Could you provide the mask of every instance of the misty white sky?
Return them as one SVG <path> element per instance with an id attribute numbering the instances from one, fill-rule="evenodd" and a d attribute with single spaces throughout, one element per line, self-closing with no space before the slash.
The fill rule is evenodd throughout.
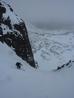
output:
<path id="1" fill-rule="evenodd" d="M 52 26 L 55 28 L 60 27 L 58 28 L 73 26 L 74 22 L 74 0 L 5 0 L 3 1 L 9 2 L 17 14 L 23 18 L 25 20 L 27 20 L 37 26 L 45 28 L 44 27 L 50 28 L 48 27 L 52 28 Z"/>

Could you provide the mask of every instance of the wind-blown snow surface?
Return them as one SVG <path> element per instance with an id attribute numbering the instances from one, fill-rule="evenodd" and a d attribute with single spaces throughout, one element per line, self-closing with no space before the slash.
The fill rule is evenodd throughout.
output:
<path id="1" fill-rule="evenodd" d="M 74 31 L 60 30 L 62 31 L 58 30 L 60 31 L 56 30 L 57 31 L 53 30 L 55 31 L 51 30 L 51 31 L 42 30 L 38 29 L 33 26 L 29 24 L 30 25 L 27 25 L 28 30 L 29 34 L 29 36 L 33 50 L 35 59 L 38 63 L 40 71 L 41 70 L 48 70 L 46 71 L 52 70 L 57 68 L 57 66 L 60 66 L 66 63 L 70 60 L 74 60 Z"/>
<path id="2" fill-rule="evenodd" d="M 74 92 L 73 94 L 74 90 L 74 62 L 70 68 L 65 68 L 62 70 L 56 72 L 52 71 L 45 71 L 35 70 L 33 69 L 29 66 L 27 66 L 27 63 L 21 60 L 14 52 L 15 51 L 13 51 L 5 44 L 0 43 L 0 98 L 74 98 Z M 15 63 L 18 61 L 20 61 L 23 65 L 22 69 L 20 70 L 19 70 L 15 67 Z"/>
<path id="3" fill-rule="evenodd" d="M 66 66 L 60 70 L 55 71 L 54 69 L 58 68 L 56 67 L 66 63 L 70 60 L 72 60 L 74 61 L 74 32 L 72 31 L 43 31 L 31 26 L 31 29 L 30 27 L 28 28 L 29 34 L 29 36 L 34 54 L 35 60 L 38 62 L 39 68 L 37 69 L 36 70 L 27 65 L 27 63 L 17 56 L 14 51 L 5 44 L 0 43 L 0 98 L 74 98 L 74 62 L 71 63 L 73 65 L 70 67 Z M 16 62 L 21 62 L 22 66 L 23 65 L 21 69 L 19 71 L 16 67 Z M 7 17 L 6 15 L 5 17 Z M 12 17 L 13 19 L 13 16 Z M 14 21 L 13 22 L 14 24 Z"/>
<path id="4" fill-rule="evenodd" d="M 29 36 L 32 43 L 35 59 L 37 60 L 39 65 L 39 69 L 36 70 L 27 65 L 27 63 L 17 56 L 14 51 L 5 44 L 0 43 L 0 98 L 74 98 L 74 78 L 74 62 L 72 62 L 72 66 L 70 68 L 66 67 L 62 69 L 57 71 L 53 71 L 57 66 L 61 66 L 63 63 L 68 62 L 69 59 L 74 60 L 73 52 L 74 44 L 73 45 L 74 39 L 74 33 L 72 32 L 67 32 L 65 33 L 64 31 L 59 33 L 60 32 L 46 32 L 46 34 L 39 30 L 38 29 L 34 31 L 34 30 L 31 26 L 32 30 L 29 28 L 31 32 L 29 32 Z M 21 62 L 23 66 L 22 66 L 21 70 L 18 70 L 15 65 L 16 63 L 17 62 Z M 36 31 L 38 32 L 35 32 Z"/>

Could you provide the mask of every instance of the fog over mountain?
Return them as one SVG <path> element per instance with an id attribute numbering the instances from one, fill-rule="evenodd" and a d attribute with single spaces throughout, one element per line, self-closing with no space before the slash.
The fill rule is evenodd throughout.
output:
<path id="1" fill-rule="evenodd" d="M 74 0 L 7 0 L 7 1 L 5 0 L 3 1 L 10 2 L 8 3 L 12 5 L 11 6 L 15 9 L 18 14 L 19 12 L 19 16 L 20 16 L 25 20 L 29 21 L 29 22 L 38 27 L 44 29 L 53 29 L 51 30 L 56 29 L 72 29 L 74 26 L 74 10 L 73 12 L 74 8 Z"/>
<path id="2" fill-rule="evenodd" d="M 73 10 L 74 0 L 4 0 L 5 2 L 1 0 L 0 1 L 0 98 L 74 98 L 74 31 L 69 31 L 70 30 L 74 27 L 74 17 Z M 65 29 L 69 30 L 67 32 Z M 6 5 L 5 1 L 6 2 L 8 3 Z"/>

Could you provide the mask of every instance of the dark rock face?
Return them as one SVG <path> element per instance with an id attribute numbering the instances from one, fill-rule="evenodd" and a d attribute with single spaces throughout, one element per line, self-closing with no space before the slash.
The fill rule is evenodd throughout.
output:
<path id="1" fill-rule="evenodd" d="M 11 5 L 9 5 L 4 2 L 0 0 L 0 40 L 3 44 L 5 42 L 7 45 L 13 48 L 17 55 L 21 57 L 22 59 L 27 61 L 32 67 L 36 68 L 36 67 L 32 51 L 31 46 L 29 41 L 27 29 L 23 20 L 18 17 L 14 12 L 12 8 L 9 6 Z"/>

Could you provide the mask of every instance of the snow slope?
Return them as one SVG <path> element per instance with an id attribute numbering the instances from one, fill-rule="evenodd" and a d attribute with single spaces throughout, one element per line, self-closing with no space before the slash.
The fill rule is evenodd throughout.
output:
<path id="1" fill-rule="evenodd" d="M 13 49 L 9 48 L 4 42 L 3 45 L 0 41 L 0 98 L 74 98 L 74 78 L 74 32 L 72 31 L 51 31 L 41 30 L 29 24 L 28 23 L 27 29 L 28 27 L 29 35 L 35 59 L 38 63 L 39 67 L 38 69 L 33 69 L 32 67 L 28 66 L 28 64 L 19 57 L 16 54 L 13 50 Z M 23 65 L 20 70 L 16 68 L 16 63 L 19 62 Z M 61 69 L 57 70 L 56 69 L 59 65 Z M 65 64 L 63 68 L 62 67 L 63 64 Z M 13 19 L 12 21 L 12 23 L 14 23 Z M 70 59 L 72 61 L 69 63 Z M 8 16 L 3 16 L 6 17 Z M 11 17 L 13 18 L 13 16 Z M 3 25 L 2 27 L 4 27 Z M 3 33 L 5 33 L 6 31 Z M 68 63 L 68 67 L 67 65 Z"/>
<path id="2" fill-rule="evenodd" d="M 14 51 L 5 44 L 0 43 L 0 98 L 74 98 L 74 92 L 73 94 L 74 88 L 74 63 L 71 64 L 73 65 L 69 68 L 64 68 L 63 70 L 59 70 L 55 72 L 56 71 L 41 71 L 37 69 L 37 70 L 32 69 L 30 66 L 27 66 L 27 63 L 22 60 L 16 55 Z M 15 63 L 18 61 L 20 62 L 24 65 L 21 70 L 19 70 L 15 67 Z"/>
<path id="3" fill-rule="evenodd" d="M 52 31 L 42 30 L 37 28 L 29 24 L 30 25 L 27 25 L 28 30 L 29 34 L 29 36 L 31 43 L 34 54 L 35 59 L 38 63 L 40 71 L 41 70 L 45 70 L 49 71 L 57 68 L 57 66 L 60 66 L 66 63 L 70 60 L 74 60 L 74 31 L 60 30 L 53 30 L 55 31 L 51 30 Z"/>

